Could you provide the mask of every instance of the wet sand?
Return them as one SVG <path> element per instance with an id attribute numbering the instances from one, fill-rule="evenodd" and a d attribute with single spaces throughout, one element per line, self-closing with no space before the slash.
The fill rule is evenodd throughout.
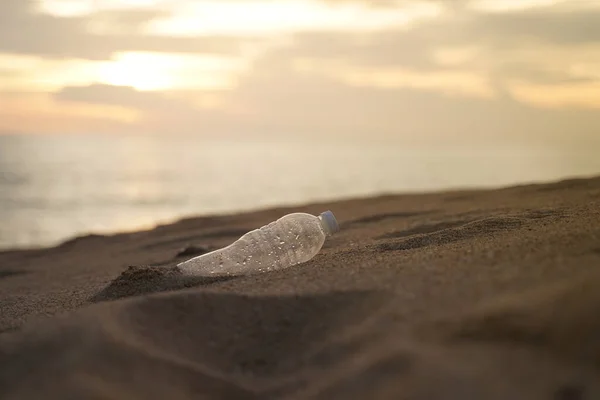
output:
<path id="1" fill-rule="evenodd" d="M 94 235 L 77 238 L 50 249 L 0 252 L 0 399 L 244 399 L 261 398 L 294 399 L 600 399 L 600 177 L 482 191 L 462 191 L 359 199 L 217 217 L 193 218 L 147 231 L 106 236 Z M 180 261 L 229 244 L 244 233 L 295 210 L 317 214 L 329 208 L 335 213 L 342 228 L 312 261 L 285 270 L 236 278 L 184 279 L 174 267 Z"/>

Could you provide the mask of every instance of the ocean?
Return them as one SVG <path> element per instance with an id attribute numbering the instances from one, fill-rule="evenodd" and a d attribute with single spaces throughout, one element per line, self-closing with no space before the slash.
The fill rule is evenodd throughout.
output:
<path id="1" fill-rule="evenodd" d="M 591 151 L 586 155 L 556 152 L 534 152 L 523 147 L 451 148 L 444 146 L 409 146 L 404 143 L 363 139 L 314 140 L 220 139 L 203 137 L 99 135 L 4 135 L 0 139 L 0 248 L 26 248 L 54 245 L 75 236 L 90 233 L 109 233 L 149 228 L 187 216 L 230 213 L 281 205 L 292 205 L 315 201 L 382 194 L 461 188 L 506 186 L 513 184 L 550 181 L 570 177 L 600 174 L 600 158 Z"/>

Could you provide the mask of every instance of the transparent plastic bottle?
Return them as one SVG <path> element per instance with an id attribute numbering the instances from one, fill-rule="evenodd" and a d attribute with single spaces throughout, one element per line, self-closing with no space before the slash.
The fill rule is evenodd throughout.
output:
<path id="1" fill-rule="evenodd" d="M 334 215 L 331 211 L 326 211 L 317 216 L 304 213 L 294 213 L 286 215 L 275 221 L 258 229 L 249 232 L 227 247 L 193 258 L 179 264 L 179 268 L 183 274 L 195 276 L 217 276 L 240 275 L 278 270 L 308 261 L 319 252 L 327 237 L 339 231 L 339 227 Z"/>

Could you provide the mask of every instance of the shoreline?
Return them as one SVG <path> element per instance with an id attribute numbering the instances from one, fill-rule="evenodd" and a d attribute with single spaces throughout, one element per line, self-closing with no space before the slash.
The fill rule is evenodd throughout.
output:
<path id="1" fill-rule="evenodd" d="M 183 215 L 158 221 L 131 229 L 98 231 L 80 232 L 46 245 L 42 244 L 23 247 L 0 247 L 0 254 L 4 253 L 30 251 L 37 251 L 61 246 L 66 243 L 90 236 L 107 237 L 150 231 L 163 226 L 176 224 L 182 221 L 197 219 L 234 217 L 249 214 L 265 212 L 272 210 L 289 210 L 300 209 L 315 205 L 323 205 L 341 203 L 352 201 L 364 201 L 375 200 L 382 197 L 405 197 L 409 196 L 446 195 L 465 193 L 497 191 L 535 186 L 555 185 L 586 180 L 595 179 L 597 175 L 574 176 L 548 181 L 536 181 L 498 186 L 475 186 L 454 187 L 426 190 L 405 190 L 398 192 L 385 192 L 353 196 L 325 198 L 286 204 L 260 206 L 243 209 L 212 213 Z"/>

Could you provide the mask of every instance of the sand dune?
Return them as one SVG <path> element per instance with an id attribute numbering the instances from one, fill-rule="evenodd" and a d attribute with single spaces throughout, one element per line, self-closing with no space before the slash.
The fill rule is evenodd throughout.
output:
<path id="1" fill-rule="evenodd" d="M 0 252 L 0 397 L 8 399 L 68 398 L 161 399 L 238 398 L 333 399 L 600 399 L 600 177 L 484 191 L 467 191 L 357 199 L 290 209 L 283 208 L 230 216 L 188 219 L 148 231 L 108 236 L 84 236 L 52 249 Z M 230 243 L 247 231 L 298 209 L 316 214 L 326 208 L 334 211 L 343 228 L 312 261 L 283 271 L 224 279 L 183 278 L 174 267 L 179 261 Z"/>

